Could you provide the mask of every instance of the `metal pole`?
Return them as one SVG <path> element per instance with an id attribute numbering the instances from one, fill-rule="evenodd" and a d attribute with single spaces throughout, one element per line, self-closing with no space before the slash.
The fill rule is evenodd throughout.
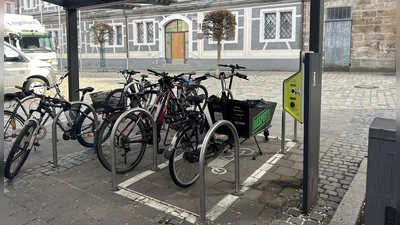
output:
<path id="1" fill-rule="evenodd" d="M 217 129 L 222 126 L 227 126 L 233 134 L 234 141 L 235 161 L 235 192 L 232 194 L 239 195 L 241 194 L 240 189 L 239 162 L 239 147 L 238 134 L 236 129 L 233 124 L 226 120 L 221 120 L 216 122 L 207 133 L 203 141 L 200 153 L 199 165 L 199 169 L 200 195 L 200 223 L 206 222 L 205 213 L 206 215 L 205 198 L 205 155 L 206 149 L 211 138 L 214 134 Z"/>
<path id="2" fill-rule="evenodd" d="M 157 166 L 157 152 L 158 148 L 157 133 L 156 123 L 155 122 L 152 115 L 147 111 L 143 109 L 139 108 L 134 108 L 127 111 L 120 115 L 113 126 L 111 133 L 111 136 L 110 143 L 115 143 L 115 135 L 118 126 L 125 117 L 129 114 L 135 112 L 141 112 L 145 114 L 150 121 L 153 129 L 152 131 L 153 133 L 153 166 L 152 170 L 156 171 L 156 170 L 160 169 Z M 116 178 L 116 160 L 115 145 L 111 144 L 110 148 L 111 154 L 111 164 L 112 186 L 112 191 L 117 191 Z"/>
<path id="3" fill-rule="evenodd" d="M 43 27 L 43 20 L 42 5 L 43 5 L 42 0 L 40 0 L 39 3 L 40 14 L 41 18 L 41 23 Z"/>
<path id="4" fill-rule="evenodd" d="M 58 6 L 58 19 L 59 27 L 58 44 L 60 46 L 57 46 L 61 49 L 59 49 L 60 57 L 60 69 L 61 71 L 63 67 L 62 66 L 62 43 L 63 37 L 62 39 L 63 34 L 61 24 L 61 20 L 60 16 L 61 18 L 60 8 L 62 7 Z"/>
<path id="5" fill-rule="evenodd" d="M 56 115 L 52 123 L 52 140 L 53 160 L 53 167 L 58 167 L 58 162 L 57 143 L 57 128 L 56 126 L 60 116 L 63 112 L 66 112 L 64 110 L 60 110 Z M 91 110 L 94 116 L 94 129 L 97 130 L 98 126 L 98 121 L 97 114 L 93 107 L 90 105 L 86 103 L 80 102 L 71 102 L 71 109 L 74 105 L 78 105 L 80 106 L 84 105 L 85 106 Z"/>
<path id="6" fill-rule="evenodd" d="M 281 135 L 281 148 L 280 153 L 283 154 L 285 153 L 285 114 L 286 116 L 284 108 L 282 108 L 282 120 Z"/>
<path id="7" fill-rule="evenodd" d="M 78 32 L 79 38 L 79 57 L 80 66 L 79 68 L 81 72 L 83 67 L 82 62 L 82 42 L 81 38 L 82 40 L 81 33 L 82 33 L 81 28 L 81 12 L 79 9 L 78 13 L 79 19 L 78 23 L 79 29 L 79 34 Z"/>
<path id="8" fill-rule="evenodd" d="M 294 119 L 294 137 L 292 141 L 295 142 L 297 142 L 297 122 L 295 118 Z"/>

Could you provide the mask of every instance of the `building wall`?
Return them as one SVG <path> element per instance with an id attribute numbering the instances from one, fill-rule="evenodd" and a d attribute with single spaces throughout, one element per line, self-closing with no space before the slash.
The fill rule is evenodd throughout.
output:
<path id="1" fill-rule="evenodd" d="M 163 37 L 160 24 L 168 17 L 178 15 L 186 18 L 191 24 L 190 57 L 187 62 L 200 68 L 209 68 L 216 56 L 216 45 L 205 39 L 199 40 L 195 37 L 200 30 L 196 25 L 203 20 L 205 12 L 219 8 L 227 8 L 238 13 L 238 39 L 236 43 L 223 43 L 222 60 L 233 62 L 241 60 L 246 62 L 256 69 L 288 69 L 295 70 L 298 66 L 298 53 L 300 49 L 308 50 L 309 30 L 310 0 L 304 0 L 304 8 L 300 1 L 281 1 L 233 0 L 228 3 L 224 1 L 210 1 L 199 0 L 194 3 L 176 4 L 169 6 L 156 6 L 137 8 L 127 13 L 128 19 L 129 59 L 126 60 L 126 46 L 107 48 L 107 61 L 122 59 L 142 67 L 164 63 L 163 55 L 164 55 Z M 348 69 L 354 71 L 395 71 L 395 10 L 396 4 L 395 0 L 325 0 L 325 8 L 335 7 L 350 6 L 352 11 L 351 25 L 350 60 Z M 296 25 L 295 40 L 288 42 L 263 42 L 259 41 L 260 25 L 260 10 L 286 7 L 296 7 Z M 125 33 L 125 19 L 120 11 L 96 11 L 82 11 L 81 15 L 82 21 L 82 30 L 81 34 L 82 46 L 82 56 L 88 65 L 95 66 L 98 59 L 98 47 L 93 47 L 87 37 L 87 32 L 90 24 L 101 18 L 111 23 L 118 21 L 123 23 Z M 156 45 L 143 46 L 134 45 L 133 20 L 151 18 L 155 20 L 156 32 Z M 57 7 L 42 6 L 42 15 L 47 29 L 62 32 L 60 40 L 62 56 L 65 59 L 66 45 L 64 12 L 61 8 L 61 31 L 58 24 Z M 22 6 L 21 12 L 33 15 L 39 19 L 39 9 L 29 9 L 25 11 Z M 302 30 L 300 24 L 304 25 Z"/>
<path id="2" fill-rule="evenodd" d="M 350 6 L 352 10 L 351 43 L 350 49 L 350 71 L 395 71 L 395 47 L 396 31 L 395 27 L 396 23 L 396 0 L 354 0 L 350 1 L 342 0 L 325 0 L 325 9 L 331 7 L 337 7 Z M 304 44 L 303 49 L 308 51 L 309 31 L 309 9 L 310 1 L 306 0 L 304 10 L 304 21 L 303 25 L 304 39 Z"/>

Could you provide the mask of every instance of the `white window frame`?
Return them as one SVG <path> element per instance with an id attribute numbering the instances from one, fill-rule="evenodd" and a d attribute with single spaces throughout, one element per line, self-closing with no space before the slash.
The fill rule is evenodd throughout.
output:
<path id="1" fill-rule="evenodd" d="M 222 40 L 221 43 L 227 44 L 231 44 L 238 43 L 238 19 L 239 15 L 238 11 L 232 11 L 231 13 L 235 15 L 235 21 L 236 23 L 235 30 L 236 28 L 235 33 L 234 40 L 229 40 L 231 41 L 226 40 Z M 217 44 L 217 41 L 213 41 L 215 40 L 212 38 L 208 38 L 209 45 L 210 44 Z"/>
<path id="2" fill-rule="evenodd" d="M 24 9 L 32 9 L 36 8 L 36 4 L 35 0 L 24 0 Z"/>
<path id="3" fill-rule="evenodd" d="M 123 47 L 124 45 L 124 33 L 123 24 L 121 23 L 116 23 L 112 24 L 108 24 L 113 27 L 114 31 L 114 38 L 113 42 L 114 42 L 111 46 L 109 43 L 108 41 L 105 45 L 107 47 Z M 122 34 L 122 42 L 119 46 L 117 43 L 117 31 L 116 26 L 120 26 L 122 29 L 121 28 Z"/>
<path id="4" fill-rule="evenodd" d="M 260 42 L 280 42 L 295 41 L 296 25 L 296 7 L 288 7 L 284 8 L 263 9 L 260 10 L 260 36 L 259 38 Z M 283 12 L 291 12 L 292 14 L 292 34 L 290 39 L 281 39 L 279 38 L 280 34 L 280 13 L 282 13 Z M 276 15 L 276 31 L 275 38 L 273 39 L 265 39 L 265 29 L 264 31 L 265 23 L 265 14 L 267 14 L 268 13 L 275 13 Z"/>
<path id="5" fill-rule="evenodd" d="M 134 45 L 155 45 L 155 25 L 155 20 L 153 19 L 148 19 L 144 20 L 133 20 L 133 34 Z M 144 27 L 143 25 L 144 38 L 143 43 L 138 43 L 137 35 L 138 31 L 138 26 L 136 25 L 140 23 L 143 23 Z M 152 42 L 148 42 L 147 37 L 147 28 L 146 23 L 153 23 L 153 40 Z"/>

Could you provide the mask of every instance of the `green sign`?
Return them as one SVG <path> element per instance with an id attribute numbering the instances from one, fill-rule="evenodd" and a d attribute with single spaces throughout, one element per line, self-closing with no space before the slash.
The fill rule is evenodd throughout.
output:
<path id="1" fill-rule="evenodd" d="M 295 118 L 298 122 L 303 123 L 303 102 L 302 98 L 303 93 L 302 86 L 302 75 L 301 70 L 290 77 L 283 81 L 283 106 L 285 111 Z"/>
<path id="2" fill-rule="evenodd" d="M 258 130 L 271 119 L 271 109 L 267 108 L 268 109 L 265 109 L 253 118 L 252 125 L 252 134 L 253 134 Z"/>

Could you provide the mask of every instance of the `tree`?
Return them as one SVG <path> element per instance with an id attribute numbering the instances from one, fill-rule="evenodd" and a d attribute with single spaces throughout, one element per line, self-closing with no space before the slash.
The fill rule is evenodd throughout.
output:
<path id="1" fill-rule="evenodd" d="M 90 27 L 89 31 L 91 38 L 94 42 L 94 44 L 100 44 L 100 66 L 99 71 L 106 72 L 109 70 L 106 68 L 105 47 L 105 43 L 108 42 L 113 42 L 114 38 L 114 30 L 112 26 L 104 23 L 96 23 Z"/>
<path id="2" fill-rule="evenodd" d="M 235 36 L 236 26 L 236 22 L 235 15 L 228 10 L 221 9 L 219 10 L 215 10 L 207 13 L 202 23 L 202 30 L 204 34 L 207 38 L 211 38 L 215 41 L 217 41 L 217 76 L 219 73 L 219 68 L 218 64 L 220 63 L 221 55 L 221 40 L 229 40 Z"/>

